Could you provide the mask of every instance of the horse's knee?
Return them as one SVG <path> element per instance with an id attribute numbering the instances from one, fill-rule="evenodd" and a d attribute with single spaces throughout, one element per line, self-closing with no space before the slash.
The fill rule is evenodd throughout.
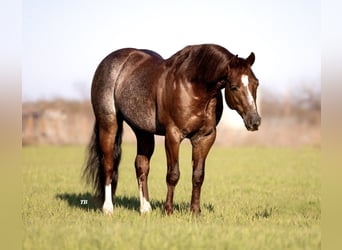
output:
<path id="1" fill-rule="evenodd" d="M 196 187 L 201 186 L 204 180 L 204 171 L 200 170 L 196 170 L 193 172 L 192 181 L 194 186 Z"/>
<path id="2" fill-rule="evenodd" d="M 171 171 L 168 172 L 167 175 L 166 179 L 168 184 L 171 185 L 175 186 L 178 182 L 180 175 L 180 173 L 178 167 L 175 168 Z"/>

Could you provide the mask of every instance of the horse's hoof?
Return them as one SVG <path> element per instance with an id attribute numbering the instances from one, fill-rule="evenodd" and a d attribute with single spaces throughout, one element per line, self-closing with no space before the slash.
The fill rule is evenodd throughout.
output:
<path id="1" fill-rule="evenodd" d="M 142 214 L 146 214 L 151 212 L 152 210 L 150 203 L 144 199 L 140 206 L 140 213 Z"/>
<path id="2" fill-rule="evenodd" d="M 172 206 L 166 205 L 165 204 L 164 211 L 167 216 L 168 214 L 168 216 L 173 214 L 173 210 Z"/>
<path id="3" fill-rule="evenodd" d="M 104 204 L 102 210 L 105 215 L 112 215 L 113 213 L 113 205 L 108 203 L 109 204 Z"/>
<path id="4" fill-rule="evenodd" d="M 143 214 L 148 214 L 152 212 L 152 208 L 150 207 L 148 208 L 146 208 L 140 209 L 140 213 Z"/>
<path id="5" fill-rule="evenodd" d="M 201 211 L 200 207 L 196 206 L 191 206 L 190 211 L 191 211 L 193 215 L 198 216 L 200 216 L 201 212 Z"/>

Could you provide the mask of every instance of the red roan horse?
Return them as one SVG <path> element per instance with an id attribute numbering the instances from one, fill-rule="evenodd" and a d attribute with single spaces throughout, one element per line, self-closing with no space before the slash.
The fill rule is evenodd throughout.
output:
<path id="1" fill-rule="evenodd" d="M 149 163 L 154 150 L 154 134 L 165 136 L 165 147 L 167 159 L 167 194 L 164 208 L 167 215 L 173 213 L 173 196 L 175 187 L 180 177 L 179 164 L 179 146 L 184 138 L 190 139 L 192 146 L 192 165 L 193 169 L 192 182 L 191 211 L 195 214 L 200 214 L 200 195 L 205 173 L 205 161 L 208 153 L 215 140 L 216 134 L 216 127 L 222 115 L 223 105 L 221 89 L 225 88 L 225 97 L 227 105 L 238 112 L 242 118 L 247 129 L 253 131 L 258 129 L 261 119 L 257 111 L 256 96 L 258 81 L 251 69 L 255 59 L 254 52 L 244 59 L 234 55 L 221 46 L 210 44 L 205 44 L 186 47 L 166 60 L 153 51 L 128 48 L 116 51 L 108 55 L 99 65 L 94 76 L 91 92 L 91 99 L 96 120 L 93 134 L 89 147 L 89 155 L 83 174 L 89 183 L 93 184 L 97 196 L 101 197 L 103 204 L 102 210 L 106 214 L 113 214 L 113 204 L 112 199 L 115 193 L 118 179 L 118 170 L 121 154 L 121 142 L 123 121 L 127 122 L 135 133 L 137 140 L 137 155 L 135 161 L 136 174 L 140 198 L 140 213 L 151 212 L 149 200 L 148 185 Z"/>

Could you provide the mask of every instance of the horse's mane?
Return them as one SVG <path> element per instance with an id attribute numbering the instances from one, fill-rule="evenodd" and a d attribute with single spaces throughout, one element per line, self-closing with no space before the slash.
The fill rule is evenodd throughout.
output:
<path id="1" fill-rule="evenodd" d="M 227 75 L 227 68 L 230 60 L 235 57 L 234 55 L 224 48 L 218 45 L 209 44 L 200 45 L 188 46 L 178 52 L 166 61 L 168 66 L 175 67 L 175 72 L 185 75 L 186 78 L 191 81 L 196 82 L 213 83 L 219 81 Z"/>

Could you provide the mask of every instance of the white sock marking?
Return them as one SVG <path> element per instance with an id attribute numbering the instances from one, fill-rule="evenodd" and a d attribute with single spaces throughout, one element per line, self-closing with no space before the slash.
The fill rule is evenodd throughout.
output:
<path id="1" fill-rule="evenodd" d="M 105 200 L 103 206 L 103 212 L 106 214 L 111 215 L 113 213 L 113 209 L 112 194 L 111 184 L 107 185 L 105 185 Z"/>
<path id="2" fill-rule="evenodd" d="M 149 213 L 152 209 L 150 204 L 143 195 L 142 187 L 142 183 L 139 183 L 139 190 L 140 206 L 140 212 L 141 214 L 145 213 Z"/>

